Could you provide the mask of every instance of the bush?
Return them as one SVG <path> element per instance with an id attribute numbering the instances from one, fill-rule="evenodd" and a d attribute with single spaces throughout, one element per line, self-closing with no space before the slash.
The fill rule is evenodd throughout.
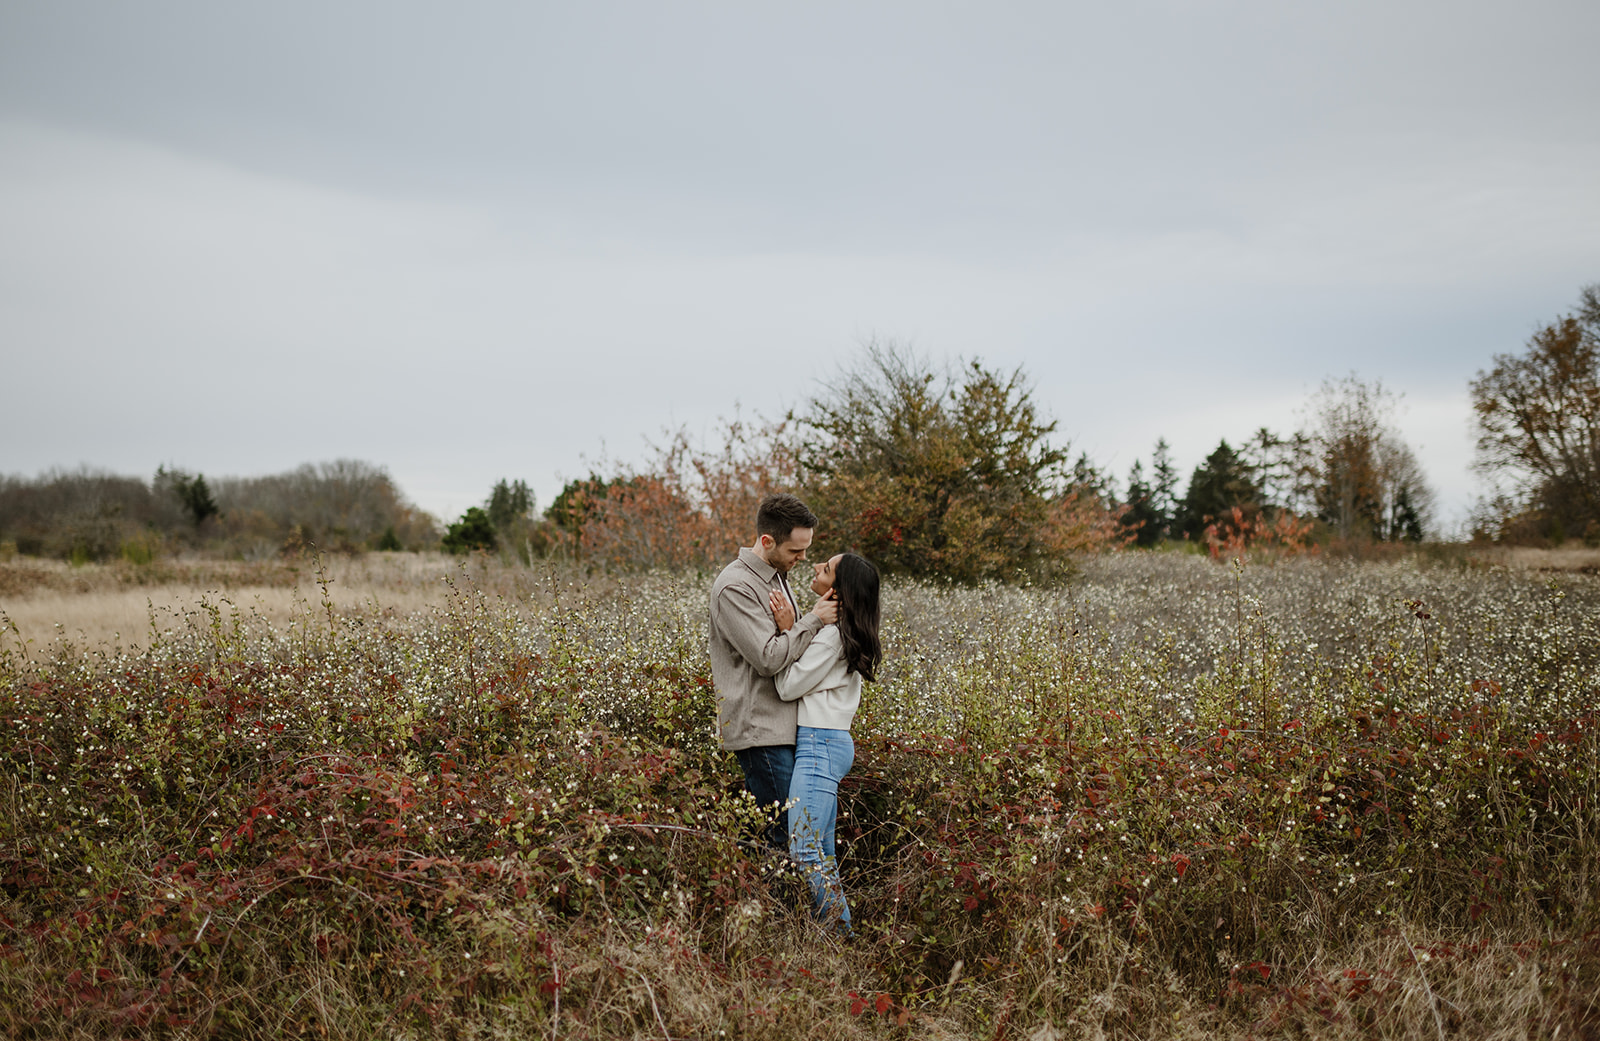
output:
<path id="1" fill-rule="evenodd" d="M 974 362 L 943 378 L 922 360 L 899 348 L 869 346 L 860 369 L 843 376 L 799 418 L 727 422 L 715 447 L 700 447 L 683 431 L 672 433 L 646 466 L 570 481 L 545 512 L 553 551 L 584 563 L 623 568 L 718 567 L 753 540 L 756 505 L 770 491 L 797 491 L 819 515 L 818 547 L 855 549 L 889 570 L 966 581 L 1059 576 L 1069 570 L 1072 556 L 1123 544 L 1131 537 L 1118 522 L 1123 511 L 1073 479 L 1064 467 L 1065 454 L 1048 440 L 1056 425 L 1039 417 L 1023 372 L 999 375 Z"/>
<path id="2" fill-rule="evenodd" d="M 1003 375 L 972 361 L 953 372 L 937 370 L 905 347 L 868 344 L 861 364 L 837 377 L 804 413 L 803 495 L 821 519 L 820 540 L 856 549 L 889 571 L 968 582 L 991 578 L 1039 577 L 1061 567 L 1071 552 L 1123 541 L 1116 524 L 1102 525 L 1097 516 L 1105 513 L 1099 497 L 1075 488 L 1065 473 L 1066 453 L 1050 441 L 1057 425 L 1040 417 L 1022 369 Z"/>
<path id="3" fill-rule="evenodd" d="M 469 507 L 458 521 L 451 524 L 442 540 L 442 546 L 448 553 L 461 554 L 477 550 L 493 553 L 497 545 L 496 533 L 487 513 L 480 507 Z"/>
<path id="4" fill-rule="evenodd" d="M 682 430 L 671 433 L 665 444 L 655 446 L 652 460 L 642 471 L 622 470 L 609 479 L 594 475 L 570 482 L 545 513 L 555 530 L 547 532 L 556 552 L 587 563 L 619 568 L 683 567 L 712 568 L 723 564 L 754 539 L 754 518 L 759 501 L 767 492 L 795 489 L 799 478 L 798 449 L 790 420 L 748 423 L 737 419 L 726 423 L 715 448 L 700 447 Z"/>

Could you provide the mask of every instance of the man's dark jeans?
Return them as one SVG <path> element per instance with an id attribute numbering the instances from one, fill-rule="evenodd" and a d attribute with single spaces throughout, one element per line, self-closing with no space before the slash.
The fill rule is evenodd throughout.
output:
<path id="1" fill-rule="evenodd" d="M 786 854 L 789 848 L 786 806 L 789 798 L 789 789 L 795 763 L 795 746 L 788 745 L 755 747 L 734 751 L 743 771 L 745 786 L 759 804 L 768 810 L 772 818 L 761 834 L 774 849 Z"/>

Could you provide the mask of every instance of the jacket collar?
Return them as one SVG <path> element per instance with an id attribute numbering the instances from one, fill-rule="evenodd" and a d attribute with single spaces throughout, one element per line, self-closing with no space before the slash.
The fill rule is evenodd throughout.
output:
<path id="1" fill-rule="evenodd" d="M 770 584 L 775 578 L 777 574 L 776 568 L 765 561 L 751 548 L 747 546 L 739 549 L 739 560 L 766 583 Z"/>

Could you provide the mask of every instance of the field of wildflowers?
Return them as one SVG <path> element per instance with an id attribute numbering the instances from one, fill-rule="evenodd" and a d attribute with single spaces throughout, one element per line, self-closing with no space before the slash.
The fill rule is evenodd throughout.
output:
<path id="1" fill-rule="evenodd" d="M 1173 552 L 1091 557 L 1066 587 L 888 585 L 883 683 L 869 688 L 856 726 L 857 766 L 841 789 L 841 861 L 860 933 L 841 943 L 810 926 L 784 862 L 748 844 L 753 812 L 714 736 L 702 573 L 601 577 L 473 562 L 425 578 L 436 591 L 419 607 L 337 598 L 313 582 L 286 621 L 224 591 L 153 617 L 140 641 L 25 649 L 13 638 L 0 656 L 0 1023 L 10 1037 L 549 1037 L 553 1038 L 1582 1037 L 1600 1036 L 1599 581 L 1421 561 L 1219 563 Z"/>

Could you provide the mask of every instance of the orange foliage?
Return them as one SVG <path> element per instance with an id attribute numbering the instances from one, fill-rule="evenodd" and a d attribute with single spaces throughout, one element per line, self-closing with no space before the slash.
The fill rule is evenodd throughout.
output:
<path id="1" fill-rule="evenodd" d="M 585 519 L 575 533 L 555 532 L 565 551 L 582 560 L 615 568 L 684 567 L 718 568 L 754 539 L 754 515 L 761 497 L 773 491 L 801 490 L 802 466 L 798 441 L 790 420 L 749 423 L 736 419 L 724 425 L 717 448 L 698 448 L 685 430 L 674 431 L 642 471 L 622 470 L 613 480 L 596 482 L 591 490 L 576 489 L 568 508 Z M 1133 536 L 1120 522 L 1127 506 L 1110 507 L 1088 490 L 1073 489 L 1047 503 L 1040 538 L 1047 560 L 1063 561 L 1074 555 L 1124 547 Z M 861 532 L 898 542 L 897 529 L 911 516 L 894 497 L 894 482 L 835 477 L 833 490 L 845 495 L 854 488 L 861 507 L 853 516 Z M 984 519 L 953 508 L 945 519 L 957 545 L 970 556 L 980 544 Z M 956 575 L 954 562 L 934 561 L 934 571 Z M 831 530 L 820 534 L 835 539 L 842 533 Z"/>
<path id="2" fill-rule="evenodd" d="M 1269 521 L 1263 513 L 1234 506 L 1229 514 L 1207 526 L 1203 535 L 1211 558 L 1217 560 L 1244 556 L 1249 547 L 1275 547 L 1288 556 L 1303 552 L 1316 553 L 1316 547 L 1309 544 L 1309 537 L 1315 523 L 1310 520 L 1303 520 L 1288 511 L 1277 511 Z"/>
<path id="3" fill-rule="evenodd" d="M 1096 494 L 1076 487 L 1051 501 L 1045 525 L 1044 541 L 1052 558 L 1063 559 L 1076 555 L 1123 548 L 1135 539 L 1136 531 L 1123 526 L 1122 518 L 1132 508 L 1127 505 L 1108 507 Z"/>
<path id="4" fill-rule="evenodd" d="M 617 567 L 716 567 L 732 558 L 741 546 L 753 541 L 756 507 L 766 493 L 793 489 L 798 483 L 799 463 L 788 420 L 751 425 L 735 418 L 724 427 L 718 449 L 698 449 L 685 430 L 674 431 L 666 445 L 656 447 L 653 463 L 642 473 L 626 473 L 607 487 L 601 500 L 582 505 L 593 510 L 579 532 L 576 552 L 582 559 Z"/>

